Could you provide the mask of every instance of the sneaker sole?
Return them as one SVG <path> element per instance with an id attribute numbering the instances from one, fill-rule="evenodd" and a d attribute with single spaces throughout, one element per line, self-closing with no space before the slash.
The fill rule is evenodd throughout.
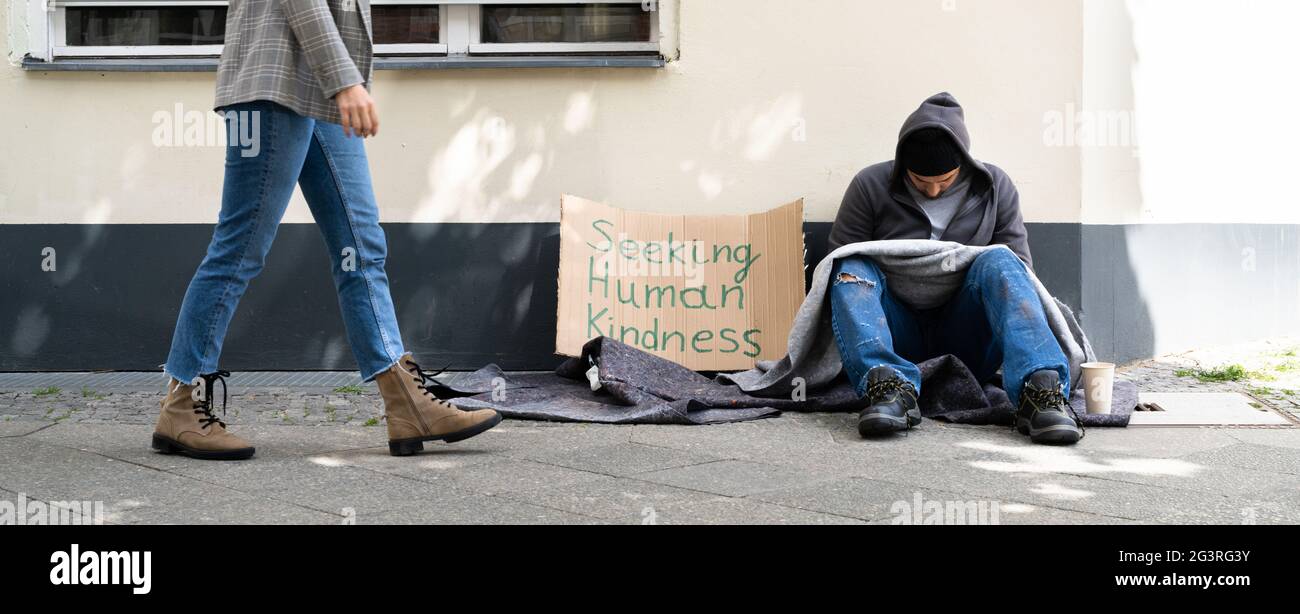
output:
<path id="1" fill-rule="evenodd" d="M 247 460 L 255 455 L 255 447 L 251 447 L 232 450 L 214 451 L 191 448 L 162 435 L 154 434 L 152 438 L 152 448 L 163 454 L 176 454 L 200 460 L 227 461 Z"/>
<path id="2" fill-rule="evenodd" d="M 460 431 L 444 435 L 396 440 L 389 440 L 390 454 L 394 456 L 412 456 L 422 451 L 426 442 L 443 441 L 449 444 L 459 442 L 483 433 L 498 425 L 504 419 L 498 412 L 493 418 Z"/>
<path id="3" fill-rule="evenodd" d="M 866 437 L 883 435 L 907 430 L 920 424 L 921 418 L 919 410 L 912 410 L 907 413 L 906 418 L 876 414 L 859 418 L 858 429 L 861 436 Z"/>

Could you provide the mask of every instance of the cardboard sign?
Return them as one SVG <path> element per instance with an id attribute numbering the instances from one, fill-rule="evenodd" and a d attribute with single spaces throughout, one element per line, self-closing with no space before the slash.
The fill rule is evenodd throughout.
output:
<path id="1" fill-rule="evenodd" d="M 578 356 L 585 342 L 603 335 L 696 370 L 721 371 L 750 369 L 757 361 L 783 358 L 792 321 L 805 297 L 802 199 L 765 213 L 746 216 L 668 215 L 631 212 L 568 195 L 562 197 L 558 316 L 556 353 Z"/>

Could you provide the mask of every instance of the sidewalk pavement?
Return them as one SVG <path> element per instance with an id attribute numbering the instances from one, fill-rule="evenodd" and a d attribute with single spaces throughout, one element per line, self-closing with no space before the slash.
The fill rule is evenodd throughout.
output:
<path id="1" fill-rule="evenodd" d="M 420 457 L 389 457 L 380 401 L 373 387 L 356 386 L 353 374 L 237 374 L 231 378 L 228 424 L 259 447 L 252 462 L 212 463 L 153 453 L 148 442 L 162 384 L 158 374 L 0 374 L 0 500 L 102 501 L 108 523 L 598 523 L 631 524 L 768 523 L 835 524 L 920 522 L 1024 524 L 1127 523 L 1300 523 L 1300 428 L 1166 428 L 1090 429 L 1082 443 L 1070 449 L 1034 446 L 1009 428 L 961 426 L 928 421 L 912 433 L 884 440 L 861 441 L 852 415 L 794 414 L 757 422 L 714 426 L 607 426 L 509 421 L 481 436 L 455 445 L 430 444 Z M 1148 391 L 1242 391 L 1244 383 L 1205 384 L 1179 375 L 1158 360 L 1122 371 Z M 1267 405 L 1293 398 L 1282 390 Z"/>

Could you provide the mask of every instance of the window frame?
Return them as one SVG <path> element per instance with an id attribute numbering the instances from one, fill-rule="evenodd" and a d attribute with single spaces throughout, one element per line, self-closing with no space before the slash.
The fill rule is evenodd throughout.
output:
<path id="1" fill-rule="evenodd" d="M 579 57 L 586 55 L 615 54 L 662 55 L 661 16 L 660 1 L 642 0 L 371 0 L 372 16 L 374 7 L 384 5 L 439 5 L 439 43 L 391 44 L 375 44 L 374 51 L 376 58 L 418 59 L 424 57 L 465 58 L 469 57 L 500 58 L 504 56 Z M 482 6 L 509 4 L 634 4 L 643 6 L 652 5 L 650 40 L 645 42 L 585 43 L 482 43 Z M 30 55 L 44 61 L 95 59 L 161 58 L 185 59 L 220 57 L 223 45 L 80 46 L 66 45 L 66 8 L 73 7 L 228 6 L 227 0 L 28 0 L 28 14 L 32 32 Z"/>
<path id="2" fill-rule="evenodd" d="M 657 3 L 651 3 L 655 6 L 651 20 L 650 42 L 581 43 L 481 43 L 483 10 L 476 10 L 485 5 L 574 4 L 623 4 L 644 5 L 643 0 L 582 0 L 578 1 L 550 0 L 507 0 L 487 1 L 477 0 L 473 2 L 466 1 L 460 4 L 472 5 L 468 15 L 468 40 L 464 51 L 469 55 L 532 54 L 615 53 L 658 53 L 660 49 L 660 35 Z"/>
<path id="3" fill-rule="evenodd" d="M 216 57 L 220 55 L 223 45 L 159 45 L 137 46 L 75 46 L 66 44 L 66 12 L 68 7 L 137 7 L 160 6 L 228 6 L 227 0 L 132 0 L 115 2 L 104 0 L 44 0 L 50 13 L 48 26 L 50 51 L 50 58 L 84 58 L 105 57 L 112 58 L 135 57 Z"/>
<path id="4" fill-rule="evenodd" d="M 444 56 L 449 54 L 449 46 L 447 42 L 447 34 L 449 14 L 449 6 L 447 2 L 436 0 L 371 0 L 371 9 L 372 21 L 375 6 L 385 5 L 399 6 L 404 5 L 424 5 L 435 4 L 439 5 L 439 43 L 389 44 L 374 44 L 374 53 L 376 57 L 395 56 Z"/>

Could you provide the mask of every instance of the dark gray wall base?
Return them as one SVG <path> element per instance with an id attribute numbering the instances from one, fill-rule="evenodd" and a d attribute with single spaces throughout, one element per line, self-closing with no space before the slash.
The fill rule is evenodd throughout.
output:
<path id="1" fill-rule="evenodd" d="M 152 370 L 164 362 L 182 297 L 212 235 L 211 225 L 0 225 L 0 295 L 0 370 Z M 385 225 L 390 245 L 388 267 L 405 343 L 432 367 L 477 368 L 493 361 L 510 370 L 549 369 L 559 363 L 552 354 L 557 301 L 558 225 L 550 224 Z M 232 322 L 221 361 L 223 368 L 239 370 L 351 370 L 356 367 L 346 340 L 323 242 L 314 224 L 283 224 L 261 275 L 253 281 Z M 41 272 L 41 251 L 48 246 L 57 249 L 57 272 Z"/>
<path id="2" fill-rule="evenodd" d="M 1182 224 L 1174 225 L 1082 226 L 1082 322 L 1100 358 L 1125 362 L 1178 351 L 1300 334 L 1300 225 Z"/>
<path id="3" fill-rule="evenodd" d="M 1300 249 L 1295 226 L 1082 226 L 1075 224 L 1029 224 L 1037 272 L 1051 292 L 1076 309 L 1101 357 L 1122 361 L 1151 356 L 1157 349 L 1295 333 L 1300 320 Z M 189 279 L 204 253 L 213 228 L 209 225 L 0 225 L 0 371 L 154 370 L 165 360 L 177 312 Z M 513 370 L 551 369 L 559 360 L 552 354 L 557 292 L 558 224 L 386 224 L 390 247 L 388 266 L 406 346 L 431 365 L 470 369 L 492 362 Z M 313 224 L 284 224 L 262 275 L 254 281 L 240 306 L 226 343 L 221 366 L 237 370 L 351 370 L 355 367 L 341 323 L 323 243 Z M 810 263 L 824 258 L 830 223 L 810 223 L 805 226 Z M 57 271 L 42 272 L 42 249 L 57 249 Z M 1242 271 L 1242 249 L 1255 248 L 1254 272 Z"/>

